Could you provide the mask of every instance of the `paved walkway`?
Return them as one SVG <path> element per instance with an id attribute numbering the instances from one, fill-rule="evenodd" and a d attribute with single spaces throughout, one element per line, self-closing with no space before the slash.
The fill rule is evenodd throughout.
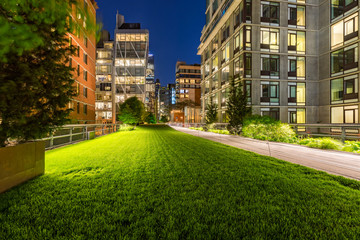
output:
<path id="1" fill-rule="evenodd" d="M 263 141 L 230 135 L 224 135 L 208 132 L 198 131 L 180 127 L 172 127 L 176 130 L 189 134 L 239 148 L 263 155 L 270 156 L 283 160 L 312 168 L 330 173 L 330 174 L 339 175 L 349 178 L 360 180 L 360 155 L 350 153 L 327 150 L 314 149 L 298 145 Z"/>

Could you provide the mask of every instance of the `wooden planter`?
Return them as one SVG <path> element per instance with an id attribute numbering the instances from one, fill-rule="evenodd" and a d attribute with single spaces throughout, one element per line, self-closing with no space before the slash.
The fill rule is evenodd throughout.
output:
<path id="1" fill-rule="evenodd" d="M 16 146 L 0 148 L 0 193 L 4 192 L 9 189 L 20 184 L 40 175 L 44 174 L 45 166 L 45 142 L 32 142 L 30 143 L 20 144 Z"/>

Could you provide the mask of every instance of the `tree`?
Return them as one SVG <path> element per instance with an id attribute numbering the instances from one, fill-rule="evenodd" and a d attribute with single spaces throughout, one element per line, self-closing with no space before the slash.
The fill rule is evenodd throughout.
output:
<path id="1" fill-rule="evenodd" d="M 160 122 L 165 123 L 169 122 L 168 121 L 168 117 L 164 115 L 162 115 L 160 121 Z"/>
<path id="2" fill-rule="evenodd" d="M 147 113 L 146 122 L 150 124 L 155 124 L 156 123 L 156 119 L 154 114 L 152 112 L 148 112 L 150 113 Z"/>
<path id="3" fill-rule="evenodd" d="M 0 147 L 6 146 L 8 139 L 17 140 L 21 142 L 42 138 L 59 126 L 65 124 L 71 110 L 67 109 L 68 104 L 75 95 L 73 84 L 73 70 L 69 65 L 70 56 L 75 54 L 75 46 L 69 46 L 69 39 L 66 34 L 73 30 L 69 20 L 72 9 L 72 4 L 77 5 L 77 1 L 45 0 L 30 1 L 24 0 L 2 0 L 0 4 L 0 97 Z M 89 31 L 96 31 L 89 23 Z M 86 15 L 80 10 L 79 14 Z M 91 18 L 87 17 L 87 24 Z"/>
<path id="4" fill-rule="evenodd" d="M 145 119 L 147 115 L 145 109 L 144 104 L 136 97 L 132 97 L 127 99 L 124 103 L 120 105 L 120 111 L 118 117 L 119 120 L 125 124 L 136 125 L 140 123 L 144 122 Z"/>
<path id="5" fill-rule="evenodd" d="M 216 122 L 218 117 L 218 109 L 216 104 L 214 104 L 212 99 L 211 99 L 209 104 L 206 105 L 206 124 L 212 124 Z"/>
<path id="6" fill-rule="evenodd" d="M 248 102 L 247 95 L 243 90 L 243 85 L 240 81 L 237 85 L 233 77 L 230 80 L 230 90 L 229 97 L 227 103 L 227 109 L 226 113 L 228 117 L 229 121 L 229 125 L 228 127 L 231 132 L 238 134 L 240 133 L 241 125 L 243 124 L 244 120 L 247 116 L 251 114 L 252 110 L 251 107 L 248 106 Z"/>

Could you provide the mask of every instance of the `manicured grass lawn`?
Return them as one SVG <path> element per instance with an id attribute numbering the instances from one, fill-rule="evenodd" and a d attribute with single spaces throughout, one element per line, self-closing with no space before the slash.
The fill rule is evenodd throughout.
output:
<path id="1" fill-rule="evenodd" d="M 46 157 L 46 175 L 0 195 L 0 239 L 241 239 L 360 239 L 360 186 L 359 182 L 333 176 L 303 167 L 251 153 L 174 131 L 167 127 L 138 127 L 135 131 L 118 133 L 75 145 L 47 152 Z"/>

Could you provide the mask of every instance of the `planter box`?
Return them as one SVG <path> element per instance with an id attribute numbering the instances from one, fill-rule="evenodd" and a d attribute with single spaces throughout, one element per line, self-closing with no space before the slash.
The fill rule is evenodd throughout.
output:
<path id="1" fill-rule="evenodd" d="M 10 147 L 0 148 L 0 193 L 1 193 L 11 188 L 38 176 L 44 174 L 45 166 L 45 142 L 32 142 Z"/>

